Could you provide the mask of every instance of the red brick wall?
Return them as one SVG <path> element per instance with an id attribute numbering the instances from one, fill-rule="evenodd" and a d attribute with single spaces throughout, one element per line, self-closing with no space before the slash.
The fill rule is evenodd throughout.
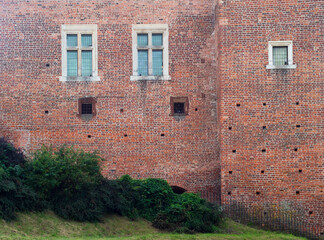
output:
<path id="1" fill-rule="evenodd" d="M 306 218 L 324 226 L 324 186 L 323 133 L 323 46 L 323 9 L 319 3 L 324 1 L 258 1 L 254 0 L 236 1 L 222 0 L 218 6 L 220 71 L 221 91 L 220 97 L 221 109 L 221 133 L 220 137 L 222 170 L 222 203 L 231 200 L 238 200 L 247 204 L 260 204 L 275 203 L 284 208 L 299 209 Z M 293 59 L 298 68 L 287 70 L 267 70 L 268 58 L 268 41 L 278 41 L 281 40 L 293 40 Z M 314 212 L 310 216 L 309 211 Z"/>
<path id="2" fill-rule="evenodd" d="M 28 153 L 40 148 L 42 144 L 58 146 L 62 144 L 74 145 L 88 151 L 97 150 L 106 161 L 103 166 L 103 174 L 109 178 L 114 178 L 127 173 L 136 178 L 153 177 L 166 178 L 172 185 L 176 185 L 191 191 L 210 191 L 214 197 L 220 193 L 220 172 L 219 149 L 217 130 L 216 94 L 214 80 L 215 72 L 210 48 L 215 44 L 213 34 L 215 17 L 213 4 L 211 0 L 198 1 L 186 0 L 182 1 L 142 0 L 131 2 L 127 0 L 98 1 L 1 1 L 0 16 L 1 33 L 0 40 L 1 55 L 0 128 L 2 134 L 12 140 L 17 146 L 25 148 Z M 61 68 L 61 24 L 89 24 L 98 25 L 98 59 L 100 82 L 60 82 Z M 132 24 L 169 24 L 169 70 L 172 81 L 129 81 L 132 74 Z M 170 115 L 170 96 L 187 96 L 189 100 L 189 115 L 179 121 Z M 91 96 L 97 99 L 97 115 L 90 121 L 84 121 L 78 117 L 78 99 Z"/>

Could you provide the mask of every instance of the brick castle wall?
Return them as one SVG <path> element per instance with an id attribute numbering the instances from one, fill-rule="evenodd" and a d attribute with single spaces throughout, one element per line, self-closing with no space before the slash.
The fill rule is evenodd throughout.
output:
<path id="1" fill-rule="evenodd" d="M 323 117 L 323 52 L 324 48 L 323 35 L 323 10 L 317 1 L 257 1 L 253 0 L 241 1 L 234 1 L 224 0 L 219 3 L 218 8 L 219 35 L 220 74 L 221 90 L 220 97 L 221 133 L 220 137 L 222 170 L 222 202 L 236 200 L 252 205 L 262 203 L 266 206 L 270 206 L 274 203 L 285 209 L 298 209 L 305 218 L 322 226 L 322 233 L 324 224 L 324 200 Z M 293 56 L 297 69 L 279 69 L 273 70 L 265 69 L 268 62 L 268 41 L 278 41 L 281 40 L 293 40 Z"/>
<path id="2" fill-rule="evenodd" d="M 156 177 L 167 179 L 170 184 L 182 187 L 189 191 L 212 192 L 211 196 L 219 199 L 220 187 L 220 175 L 219 146 L 217 139 L 217 131 L 216 94 L 214 82 L 215 73 L 210 49 L 214 44 L 213 34 L 215 17 L 213 4 L 210 0 L 202 1 L 148 1 L 144 0 L 131 2 L 124 0 L 102 1 L 2 1 L 0 13 L 1 35 L 0 39 L 1 55 L 1 104 L 0 127 L 2 135 L 14 141 L 15 145 L 25 149 L 30 153 L 40 148 L 42 144 L 58 146 L 63 144 L 72 145 L 88 151 L 97 150 L 104 159 L 103 174 L 110 179 L 128 174 L 135 178 Z M 61 24 L 98 24 L 98 65 L 101 82 L 60 82 L 61 70 Z M 129 81 L 132 74 L 132 24 L 169 24 L 169 71 L 172 81 Z M 91 121 L 85 121 L 77 117 L 78 111 L 78 98 L 93 97 L 97 99 L 97 114 Z M 189 98 L 189 115 L 178 119 L 170 115 L 170 96 L 185 96 Z"/>

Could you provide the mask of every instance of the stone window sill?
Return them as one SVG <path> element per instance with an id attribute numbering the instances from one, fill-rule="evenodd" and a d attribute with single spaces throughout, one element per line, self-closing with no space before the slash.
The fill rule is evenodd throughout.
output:
<path id="1" fill-rule="evenodd" d="M 155 81 L 162 80 L 167 80 L 165 81 L 171 80 L 171 77 L 169 76 L 131 76 L 130 79 L 132 81 L 147 80 L 151 80 Z"/>
<path id="2" fill-rule="evenodd" d="M 266 69 L 296 69 L 296 65 L 280 65 L 282 66 L 274 65 L 268 65 L 267 64 Z"/>
<path id="3" fill-rule="evenodd" d="M 70 77 L 66 76 L 61 76 L 59 79 L 59 81 L 65 82 L 72 81 L 100 81 L 100 77 L 99 76 L 93 77 L 81 77 L 83 76 L 74 77 L 68 76 Z"/>

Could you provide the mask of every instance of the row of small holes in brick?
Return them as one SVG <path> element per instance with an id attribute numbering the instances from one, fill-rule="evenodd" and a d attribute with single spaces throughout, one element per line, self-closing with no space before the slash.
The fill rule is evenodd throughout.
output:
<path id="1" fill-rule="evenodd" d="M 261 193 L 262 192 L 256 191 L 256 195 L 260 195 Z M 296 191 L 296 195 L 299 195 L 300 193 L 300 191 Z M 228 195 L 231 195 L 231 191 L 230 192 L 229 190 Z"/>
<path id="2" fill-rule="evenodd" d="M 49 114 L 49 111 L 47 110 L 45 110 L 45 114 Z M 122 109 L 120 109 L 121 114 L 123 112 L 125 111 Z M 198 111 L 198 108 L 195 108 L 195 111 Z"/>
<path id="3" fill-rule="evenodd" d="M 300 128 L 302 126 L 298 124 L 297 123 L 296 128 Z M 262 126 L 263 130 L 264 129 L 268 128 L 266 126 Z M 230 130 L 234 129 L 230 126 L 230 127 L 227 128 Z"/>
<path id="4" fill-rule="evenodd" d="M 239 103 L 237 103 L 236 106 L 239 107 L 242 105 Z M 297 102 L 295 102 L 296 105 L 300 105 L 299 104 L 298 100 Z M 268 104 L 264 103 L 263 102 L 263 106 L 266 106 Z"/>
<path id="5" fill-rule="evenodd" d="M 88 134 L 88 138 L 91 138 L 93 136 L 89 135 Z M 124 134 L 124 137 L 128 137 L 128 135 L 126 134 Z M 161 136 L 165 136 L 165 134 L 161 134 Z"/>
<path id="6" fill-rule="evenodd" d="M 264 174 L 266 172 L 263 170 L 261 170 L 261 173 Z M 302 173 L 302 169 L 299 169 L 298 172 L 301 173 Z M 234 171 L 229 171 L 229 174 L 232 174 L 233 172 Z"/>
<path id="7" fill-rule="evenodd" d="M 238 152 L 234 149 L 234 150 L 231 151 L 234 153 Z M 266 152 L 266 149 L 263 149 L 260 151 L 265 152 Z M 298 148 L 294 148 L 294 151 L 298 151 Z"/>

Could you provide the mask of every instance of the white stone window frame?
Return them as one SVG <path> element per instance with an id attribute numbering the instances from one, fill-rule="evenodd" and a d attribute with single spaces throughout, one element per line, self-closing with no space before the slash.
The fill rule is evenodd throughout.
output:
<path id="1" fill-rule="evenodd" d="M 269 41 L 268 46 L 268 55 L 269 63 L 266 67 L 266 69 L 295 69 L 297 65 L 293 64 L 293 42 L 291 41 Z M 288 47 L 288 65 L 274 65 L 273 62 L 273 47 Z"/>
<path id="2" fill-rule="evenodd" d="M 146 80 L 171 80 L 169 73 L 169 60 L 168 43 L 169 33 L 168 28 L 168 24 L 132 24 L 132 42 L 133 64 L 133 74 L 130 78 L 131 81 Z M 163 46 L 158 49 L 163 49 L 163 75 L 160 76 L 152 75 L 153 71 L 152 54 L 152 48 L 154 48 L 150 45 L 152 42 L 152 34 L 163 34 Z M 148 44 L 149 42 L 148 51 L 148 70 L 149 76 L 139 76 L 138 71 L 138 56 L 137 35 L 139 34 L 148 34 Z"/>
<path id="3" fill-rule="evenodd" d="M 61 32 L 62 54 L 62 76 L 58 79 L 61 81 L 100 81 L 100 77 L 98 75 L 98 56 L 97 33 L 97 24 L 65 24 L 61 26 Z M 75 50 L 79 49 L 81 45 L 81 34 L 92 34 L 92 47 L 83 48 L 86 50 L 92 50 L 92 76 L 67 76 L 67 50 L 71 48 L 67 48 L 67 34 L 78 34 L 78 46 Z M 78 52 L 78 74 L 80 74 L 82 70 L 81 59 L 79 51 Z"/>

